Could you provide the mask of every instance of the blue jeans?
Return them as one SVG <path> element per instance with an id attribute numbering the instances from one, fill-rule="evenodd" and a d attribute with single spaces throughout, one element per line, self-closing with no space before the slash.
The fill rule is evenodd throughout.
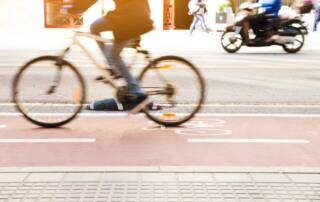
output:
<path id="1" fill-rule="evenodd" d="M 132 76 L 127 66 L 122 59 L 120 55 L 123 48 L 127 45 L 130 40 L 128 41 L 121 42 L 117 43 L 115 42 L 112 44 L 106 44 L 102 42 L 97 42 L 111 68 L 112 68 L 123 76 L 127 83 L 129 92 L 134 93 L 144 93 L 144 92 L 140 87 L 137 80 Z M 108 19 L 105 17 L 101 17 L 91 24 L 91 25 L 90 29 L 92 34 L 100 36 L 100 33 L 104 31 L 112 31 L 112 26 Z"/>
<path id="2" fill-rule="evenodd" d="M 318 7 L 315 12 L 315 19 L 314 20 L 313 31 L 317 31 L 317 26 L 320 21 L 320 7 Z"/>
<path id="3" fill-rule="evenodd" d="M 199 21 L 200 21 L 202 29 L 207 33 L 208 33 L 208 29 L 206 23 L 205 24 L 205 19 L 203 14 L 194 14 L 193 21 L 190 27 L 190 34 L 192 34 L 195 29 L 196 26 Z"/>

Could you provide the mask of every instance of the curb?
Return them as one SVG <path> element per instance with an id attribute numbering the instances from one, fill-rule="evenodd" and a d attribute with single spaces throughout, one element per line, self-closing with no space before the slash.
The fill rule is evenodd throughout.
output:
<path id="1" fill-rule="evenodd" d="M 128 173 L 138 173 L 142 172 L 147 173 L 304 173 L 315 174 L 320 173 L 320 167 L 230 167 L 225 167 L 197 166 L 129 166 L 112 166 L 108 167 L 0 167 L 0 173 L 22 173 L 31 172 L 41 173 L 68 172 L 82 172 L 89 173 L 93 172 Z"/>

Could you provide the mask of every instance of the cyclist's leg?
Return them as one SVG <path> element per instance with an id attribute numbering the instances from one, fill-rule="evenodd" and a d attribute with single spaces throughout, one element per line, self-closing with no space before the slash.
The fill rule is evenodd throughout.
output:
<path id="1" fill-rule="evenodd" d="M 123 48 L 127 45 L 129 41 L 124 42 L 111 44 L 105 44 L 101 42 L 98 42 L 98 44 L 108 62 L 111 67 L 120 73 L 126 81 L 128 85 L 128 91 L 131 93 L 139 95 L 145 95 L 145 93 L 140 87 L 137 80 L 132 76 L 128 68 L 122 59 L 120 55 L 121 52 Z M 106 31 L 112 31 L 112 26 L 109 20 L 105 17 L 102 17 L 97 20 L 93 22 L 90 28 L 91 29 L 91 33 L 96 35 L 100 35 L 101 32 Z"/>
<path id="2" fill-rule="evenodd" d="M 108 61 L 110 61 L 112 66 L 118 70 L 126 81 L 128 85 L 128 91 L 131 93 L 138 94 L 142 94 L 144 95 L 145 93 L 140 87 L 137 80 L 132 76 L 129 70 L 129 69 L 125 63 L 122 59 L 120 55 L 123 48 L 131 41 L 124 41 L 126 42 L 122 42 L 114 43 L 111 48 L 109 53 L 108 54 Z"/>
<path id="3" fill-rule="evenodd" d="M 100 33 L 104 31 L 110 31 L 112 30 L 112 26 L 110 22 L 109 21 L 106 17 L 101 17 L 92 23 L 90 27 L 90 30 L 92 34 L 100 36 Z M 105 56 L 107 55 L 108 51 L 106 47 L 105 43 L 101 42 L 97 42 L 100 48 Z"/>

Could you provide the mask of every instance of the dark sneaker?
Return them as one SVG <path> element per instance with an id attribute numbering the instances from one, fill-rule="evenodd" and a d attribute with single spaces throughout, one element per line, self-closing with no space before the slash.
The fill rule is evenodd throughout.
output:
<path id="1" fill-rule="evenodd" d="M 148 107 L 150 111 L 151 110 L 161 110 L 161 107 L 148 100 L 148 98 L 147 94 L 143 93 L 135 93 L 125 92 L 127 93 L 123 96 L 118 97 L 122 105 L 124 110 L 127 111 L 132 111 L 129 113 L 136 113 L 141 112 L 143 108 Z"/>
<path id="2" fill-rule="evenodd" d="M 125 92 L 120 96 L 118 96 L 119 101 L 121 102 L 125 110 L 130 110 L 129 114 L 135 114 L 141 112 L 143 108 L 145 108 L 149 103 L 150 105 L 147 94 L 140 92 L 134 93 L 126 91 L 128 92 L 123 91 Z"/>
<path id="3" fill-rule="evenodd" d="M 123 104 L 137 104 L 141 102 L 147 98 L 147 94 L 143 93 L 137 93 L 125 92 L 120 96 L 118 96 L 118 100 Z"/>
<path id="4" fill-rule="evenodd" d="M 123 103 L 122 106 L 123 106 L 123 110 L 128 111 L 130 111 L 134 109 L 139 103 Z M 152 111 L 159 110 L 163 109 L 160 107 L 162 106 L 157 105 L 152 102 L 148 103 L 150 104 L 147 104 L 148 109 Z"/>
<path id="5" fill-rule="evenodd" d="M 90 104 L 86 107 L 87 110 L 100 111 L 121 111 L 123 110 L 119 109 L 118 105 L 115 99 L 111 98 L 110 98 L 108 99 L 107 99 L 95 101 Z"/>
<path id="6" fill-rule="evenodd" d="M 133 110 L 136 106 L 140 104 L 140 102 L 136 103 L 118 103 L 115 99 L 111 98 L 107 99 L 95 101 L 90 104 L 86 106 L 86 110 L 95 111 L 129 111 Z M 161 107 L 157 105 L 156 105 L 151 102 L 146 106 L 150 109 L 148 110 L 161 110 Z"/>

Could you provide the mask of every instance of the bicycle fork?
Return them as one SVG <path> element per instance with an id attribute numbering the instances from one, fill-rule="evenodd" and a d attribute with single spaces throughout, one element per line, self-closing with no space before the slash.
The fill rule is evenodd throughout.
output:
<path id="1" fill-rule="evenodd" d="M 53 80 L 52 83 L 47 92 L 47 94 L 52 94 L 56 92 L 56 89 L 59 84 L 61 80 L 61 75 L 63 64 L 63 59 L 68 52 L 69 52 L 70 48 L 71 47 L 69 47 L 64 50 L 62 55 L 57 58 L 57 62 L 54 64 L 57 66 L 57 70 L 56 72 Z"/>

